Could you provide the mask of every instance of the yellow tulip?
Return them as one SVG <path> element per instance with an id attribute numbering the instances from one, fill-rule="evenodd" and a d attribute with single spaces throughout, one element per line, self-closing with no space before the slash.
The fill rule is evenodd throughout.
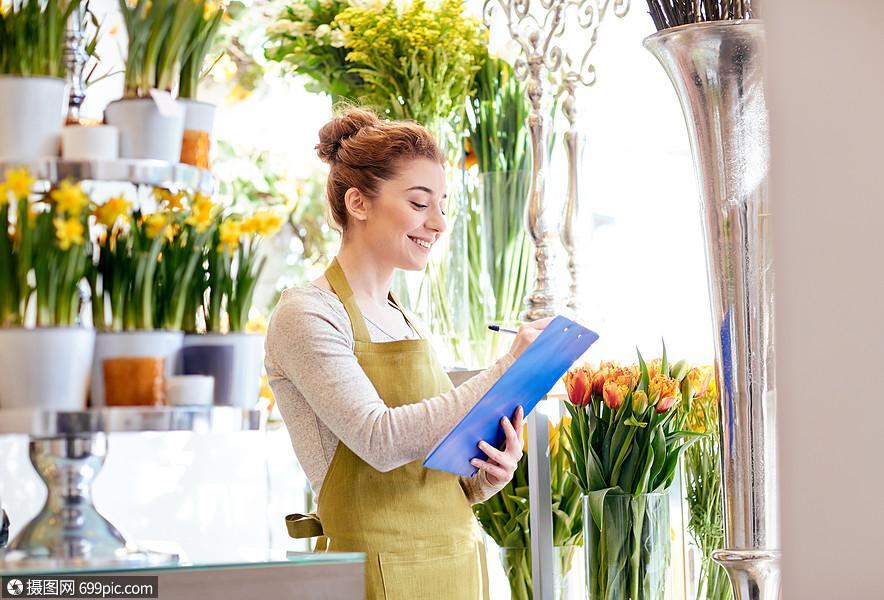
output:
<path id="1" fill-rule="evenodd" d="M 647 409 L 649 405 L 649 400 L 647 394 L 642 390 L 638 390 L 633 393 L 632 400 L 632 407 L 633 413 L 637 416 L 641 416 Z"/>
<path id="2" fill-rule="evenodd" d="M 74 245 L 82 245 L 84 242 L 84 227 L 82 223 L 79 219 L 73 217 L 68 219 L 56 218 L 52 220 L 56 231 L 56 236 L 60 250 L 68 250 Z"/>
<path id="3" fill-rule="evenodd" d="M 89 201 L 87 196 L 79 183 L 72 183 L 68 180 L 63 180 L 59 187 L 51 191 L 50 196 L 52 200 L 56 203 L 58 210 L 66 213 L 71 216 L 79 216 L 87 205 Z"/>

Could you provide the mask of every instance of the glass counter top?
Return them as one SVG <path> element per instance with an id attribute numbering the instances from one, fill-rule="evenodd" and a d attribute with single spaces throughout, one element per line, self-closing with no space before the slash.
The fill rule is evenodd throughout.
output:
<path id="1" fill-rule="evenodd" d="M 46 561 L 41 564 L 37 561 L 25 563 L 11 562 L 4 562 L 0 551 L 0 576 L 69 574 L 74 575 L 106 573 L 118 573 L 146 575 L 162 571 L 189 571 L 219 569 L 266 568 L 301 565 L 350 564 L 365 562 L 365 555 L 361 553 L 329 552 L 306 552 L 279 550 L 265 551 L 256 550 L 251 558 L 244 558 L 248 553 L 226 560 L 222 558 L 193 562 L 183 559 L 176 562 L 161 562 L 146 564 L 135 564 L 131 562 L 107 563 L 85 563 L 74 566 L 56 564 Z"/>

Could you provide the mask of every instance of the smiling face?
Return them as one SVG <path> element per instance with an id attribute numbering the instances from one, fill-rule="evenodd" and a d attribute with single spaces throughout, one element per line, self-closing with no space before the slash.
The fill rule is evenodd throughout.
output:
<path id="1" fill-rule="evenodd" d="M 423 157 L 402 162 L 395 177 L 381 183 L 376 197 L 367 200 L 364 214 L 360 219 L 365 241 L 383 262 L 394 268 L 410 270 L 421 270 L 425 268 L 432 247 L 446 229 L 444 210 L 447 194 L 443 167 L 437 162 Z"/>

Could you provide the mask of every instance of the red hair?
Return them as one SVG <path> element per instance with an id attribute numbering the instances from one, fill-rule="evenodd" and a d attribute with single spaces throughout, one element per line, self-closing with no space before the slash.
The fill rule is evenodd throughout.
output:
<path id="1" fill-rule="evenodd" d="M 376 197 L 381 182 L 394 178 L 402 160 L 425 158 L 444 164 L 444 158 L 437 144 L 427 129 L 417 123 L 398 121 L 385 121 L 369 110 L 358 108 L 349 108 L 323 126 L 319 132 L 320 141 L 316 146 L 318 157 L 331 166 L 326 186 L 326 196 L 332 218 L 340 231 L 346 229 L 348 217 L 344 196 L 348 189 L 355 188 L 368 197 Z"/>

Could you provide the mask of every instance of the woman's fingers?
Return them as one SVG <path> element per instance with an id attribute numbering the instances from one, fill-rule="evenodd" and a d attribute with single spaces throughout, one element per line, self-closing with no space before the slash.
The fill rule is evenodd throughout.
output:
<path id="1" fill-rule="evenodd" d="M 524 414 L 523 406 L 519 406 L 516 411 L 513 425 L 520 448 L 524 448 L 523 432 Z"/>
<path id="2" fill-rule="evenodd" d="M 522 447 L 517 433 L 509 419 L 507 417 L 503 417 L 501 421 L 501 425 L 504 431 L 506 437 L 508 450 L 518 448 L 520 451 Z"/>
<path id="3" fill-rule="evenodd" d="M 509 481 L 512 477 L 511 473 L 507 472 L 503 467 L 478 459 L 472 459 L 471 464 L 483 471 L 485 471 L 489 478 L 489 480 L 493 482 L 498 481 Z"/>
<path id="4" fill-rule="evenodd" d="M 492 446 L 484 441 L 480 441 L 478 445 L 479 449 L 485 453 L 489 459 L 499 463 L 506 461 L 506 453 Z"/>

